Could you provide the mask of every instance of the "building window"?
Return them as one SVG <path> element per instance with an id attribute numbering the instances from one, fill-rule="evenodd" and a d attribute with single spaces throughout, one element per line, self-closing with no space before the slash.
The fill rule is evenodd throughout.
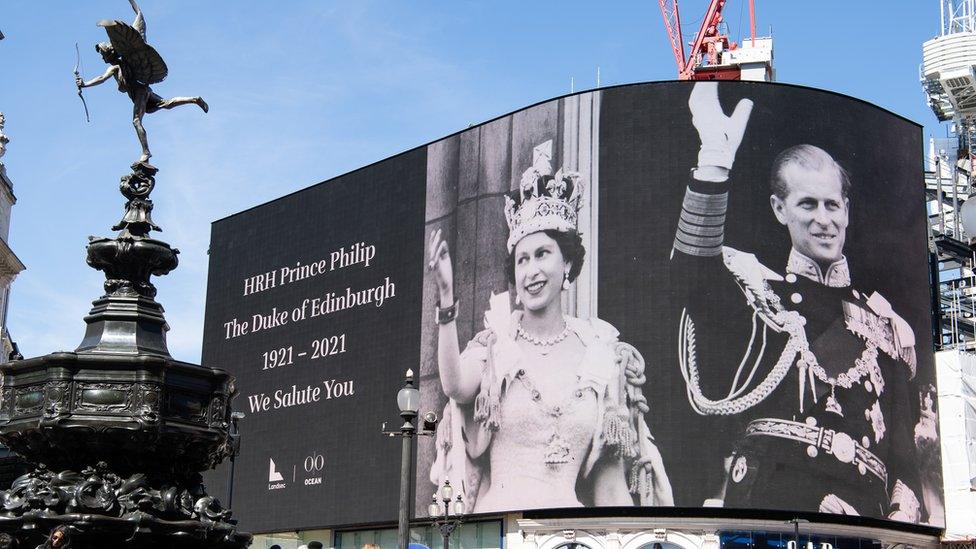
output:
<path id="1" fill-rule="evenodd" d="M 276 533 L 268 534 L 255 534 L 250 549 L 268 549 L 276 546 L 281 549 L 295 549 L 312 541 L 321 541 L 326 548 L 330 546 L 331 533 L 327 530 L 304 530 L 306 531 Z"/>
<path id="2" fill-rule="evenodd" d="M 795 547 L 790 543 L 794 541 L 792 534 L 788 534 L 776 532 L 753 531 L 752 534 L 752 545 L 754 549 L 795 549 Z M 800 549 L 805 549 L 806 545 L 809 540 L 809 534 L 805 534 L 801 532 L 799 542 Z"/>
<path id="3" fill-rule="evenodd" d="M 723 532 L 720 536 L 720 545 L 721 549 L 752 549 L 752 532 Z"/>
<path id="4" fill-rule="evenodd" d="M 671 543 L 665 542 L 652 542 L 641 546 L 637 549 L 682 549 L 679 545 Z"/>
<path id="5" fill-rule="evenodd" d="M 737 531 L 721 532 L 720 537 L 721 549 L 794 549 L 795 545 L 792 532 Z M 799 538 L 799 549 L 880 549 L 880 544 L 876 540 L 860 538 L 848 538 L 832 536 L 824 536 L 801 532 Z"/>
<path id="6" fill-rule="evenodd" d="M 502 549 L 502 521 L 482 521 L 478 522 L 462 523 L 451 536 L 450 545 L 451 549 Z M 359 530 L 335 532 L 335 549 L 397 549 L 397 531 L 394 527 L 387 529 Z M 410 549 L 442 548 L 443 539 L 436 527 L 428 526 L 410 528 Z"/>

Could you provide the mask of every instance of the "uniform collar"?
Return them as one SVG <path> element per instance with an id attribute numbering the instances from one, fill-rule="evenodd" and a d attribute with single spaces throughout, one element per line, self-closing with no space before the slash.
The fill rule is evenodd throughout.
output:
<path id="1" fill-rule="evenodd" d="M 818 263 L 792 248 L 789 257 L 786 272 L 802 276 L 830 287 L 847 287 L 851 285 L 850 273 L 847 258 L 843 256 L 828 267 L 826 273 L 822 272 Z"/>

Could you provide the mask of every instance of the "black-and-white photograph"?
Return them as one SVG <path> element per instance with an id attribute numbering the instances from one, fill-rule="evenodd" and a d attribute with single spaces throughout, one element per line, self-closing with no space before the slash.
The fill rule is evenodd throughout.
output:
<path id="1" fill-rule="evenodd" d="M 420 442 L 417 484 L 417 514 L 423 515 L 432 492 L 447 481 L 462 493 L 468 512 L 591 506 L 672 505 L 673 499 L 661 456 L 643 415 L 647 412 L 643 356 L 613 326 L 593 315 L 595 267 L 587 265 L 595 255 L 595 192 L 599 94 L 590 93 L 545 103 L 429 146 L 428 151 L 427 247 L 424 295 L 421 392 L 425 404 L 437 402 L 443 414 L 435 440 Z"/>
<path id="2" fill-rule="evenodd" d="M 918 126 L 878 108 L 839 95 L 797 87 L 712 82 L 683 86 L 628 87 L 604 92 L 601 125 L 601 254 L 600 315 L 620 327 L 642 354 L 656 358 L 647 364 L 648 422 L 658 439 L 678 505 L 778 509 L 866 516 L 937 525 L 944 521 L 937 464 L 940 458 L 933 404 L 935 395 L 927 285 L 925 218 L 914 206 L 922 191 L 918 183 L 921 145 Z"/>

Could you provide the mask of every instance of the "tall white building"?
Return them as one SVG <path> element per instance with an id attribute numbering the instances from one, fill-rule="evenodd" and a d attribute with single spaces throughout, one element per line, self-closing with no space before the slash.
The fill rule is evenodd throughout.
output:
<path id="1" fill-rule="evenodd" d="M 8 326 L 7 318 L 11 285 L 15 277 L 26 268 L 9 246 L 8 239 L 12 207 L 16 202 L 16 198 L 13 192 L 13 184 L 7 174 L 5 165 L 0 161 L 0 363 L 7 362 L 13 354 L 17 354 L 16 345 L 12 339 Z M 9 138 L 3 133 L 4 125 L 4 116 L 0 112 L 0 158 L 3 157 Z"/>

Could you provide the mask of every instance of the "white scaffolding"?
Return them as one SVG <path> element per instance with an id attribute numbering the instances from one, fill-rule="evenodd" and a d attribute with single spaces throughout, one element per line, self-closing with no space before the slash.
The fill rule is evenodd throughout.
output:
<path id="1" fill-rule="evenodd" d="M 967 234 L 962 222 L 961 210 L 972 193 L 972 138 L 976 129 L 976 0 L 940 0 L 940 26 L 939 35 L 923 44 L 923 62 L 920 68 L 920 79 L 929 104 L 940 121 L 951 121 L 952 139 L 931 139 L 925 169 L 926 198 L 930 224 L 930 248 L 932 263 L 932 283 L 938 294 L 933 294 L 933 313 L 935 317 L 937 349 L 976 350 L 976 279 L 973 268 L 976 257 L 973 252 L 971 235 Z"/>

